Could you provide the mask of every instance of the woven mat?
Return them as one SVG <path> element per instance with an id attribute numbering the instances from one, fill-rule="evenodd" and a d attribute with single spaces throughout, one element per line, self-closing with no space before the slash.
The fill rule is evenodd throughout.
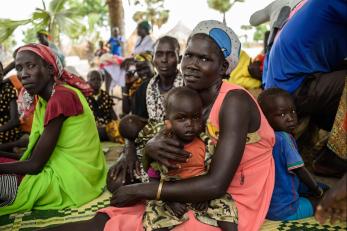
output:
<path id="1" fill-rule="evenodd" d="M 0 216 L 0 231 L 25 231 L 36 230 L 40 228 L 53 226 L 61 224 L 91 219 L 99 209 L 107 207 L 109 204 L 110 192 L 104 192 L 101 196 L 87 204 L 79 208 L 65 209 L 57 211 L 55 210 L 33 211 L 2 216 Z M 326 231 L 332 231 L 347 230 L 347 223 L 337 223 L 334 225 L 319 225 L 313 217 L 297 221 L 285 222 L 266 221 L 261 230 L 266 231 L 278 230 L 281 231 L 313 231 L 317 230 Z M 106 155 L 106 157 L 109 167 L 117 159 L 122 149 L 122 145 L 109 142 L 103 142 L 102 147 Z"/>
<path id="2" fill-rule="evenodd" d="M 0 217 L 0 231 L 23 231 L 36 230 L 43 227 L 47 227 L 65 223 L 87 220 L 91 218 L 95 215 L 96 211 L 109 205 L 110 192 L 104 192 L 100 197 L 85 205 L 77 209 L 66 209 L 58 211 L 35 211 L 13 214 Z M 278 230 L 285 231 L 303 230 L 312 231 L 316 230 L 331 231 L 346 230 L 347 226 L 346 223 L 338 223 L 334 225 L 327 225 L 321 226 L 312 218 L 289 222 L 282 222 L 266 221 L 261 230 L 266 231 Z"/>
<path id="3" fill-rule="evenodd" d="M 40 211 L 38 210 L 21 213 L 12 214 L 10 215 L 0 216 L 0 231 L 24 231 L 35 230 L 39 228 L 46 227 L 54 225 L 67 223 L 91 219 L 99 209 L 107 207 L 109 204 L 110 193 L 107 191 L 100 196 L 98 198 L 79 208 L 70 208 L 57 211 L 58 210 L 48 210 Z"/>

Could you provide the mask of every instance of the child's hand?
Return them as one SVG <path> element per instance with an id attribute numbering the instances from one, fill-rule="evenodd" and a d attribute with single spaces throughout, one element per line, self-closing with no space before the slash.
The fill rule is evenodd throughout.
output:
<path id="1" fill-rule="evenodd" d="M 192 207 L 199 211 L 206 212 L 206 211 L 208 207 L 209 202 L 198 202 L 200 203 L 196 203 L 192 205 Z"/>
<path id="2" fill-rule="evenodd" d="M 171 211 L 170 212 L 177 217 L 180 218 L 188 211 L 188 209 L 187 205 L 182 203 L 176 202 L 165 202 L 167 206 L 168 206 Z"/>

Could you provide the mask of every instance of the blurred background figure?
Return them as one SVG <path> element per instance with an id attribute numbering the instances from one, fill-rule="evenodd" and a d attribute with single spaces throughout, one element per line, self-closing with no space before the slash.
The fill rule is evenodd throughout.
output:
<path id="1" fill-rule="evenodd" d="M 52 39 L 48 32 L 44 30 L 41 30 L 37 32 L 37 38 L 40 43 L 49 47 L 50 47 L 57 56 L 64 68 L 65 64 L 65 57 L 62 51 L 51 41 Z"/>
<path id="2" fill-rule="evenodd" d="M 117 27 L 113 27 L 112 30 L 111 36 L 107 43 L 108 46 L 112 55 L 123 56 L 123 50 L 122 52 L 123 45 L 125 41 L 125 39 L 120 35 L 119 28 Z"/>
<path id="3" fill-rule="evenodd" d="M 137 32 L 138 38 L 135 44 L 135 47 L 133 53 L 134 55 L 142 53 L 147 51 L 152 52 L 153 52 L 153 49 L 154 43 L 150 35 L 151 25 L 147 22 L 149 21 L 143 21 L 139 23 L 137 27 Z"/>

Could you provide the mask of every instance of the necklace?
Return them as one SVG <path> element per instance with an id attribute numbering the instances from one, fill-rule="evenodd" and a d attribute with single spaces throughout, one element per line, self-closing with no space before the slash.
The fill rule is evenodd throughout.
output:
<path id="1" fill-rule="evenodd" d="M 55 92 L 55 90 L 56 82 L 54 82 L 52 86 L 51 94 L 51 98 Z"/>

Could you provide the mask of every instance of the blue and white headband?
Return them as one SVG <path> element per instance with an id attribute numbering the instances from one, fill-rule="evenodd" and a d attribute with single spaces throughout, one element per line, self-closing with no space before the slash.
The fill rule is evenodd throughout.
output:
<path id="1" fill-rule="evenodd" d="M 237 36 L 232 29 L 227 26 L 221 22 L 214 20 L 207 20 L 201 22 L 195 27 L 189 37 L 191 37 L 196 34 L 206 34 L 211 37 L 220 48 L 225 58 L 229 65 L 228 70 L 227 68 L 226 74 L 229 75 L 233 69 L 238 65 L 239 59 L 240 54 L 241 44 Z"/>

